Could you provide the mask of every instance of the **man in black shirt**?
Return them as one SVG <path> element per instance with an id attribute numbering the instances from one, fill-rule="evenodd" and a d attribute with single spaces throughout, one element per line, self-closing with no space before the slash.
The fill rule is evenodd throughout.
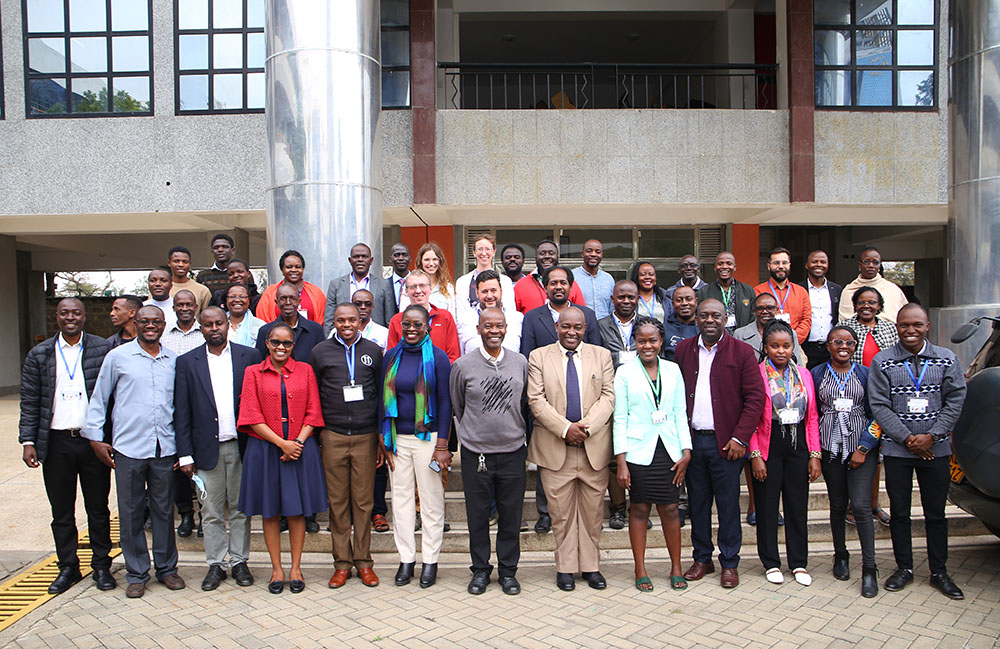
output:
<path id="1" fill-rule="evenodd" d="M 381 447 L 377 433 L 381 396 L 382 350 L 378 344 L 363 338 L 360 333 L 360 313 L 351 302 L 336 305 L 333 314 L 334 336 L 314 346 L 310 359 L 319 386 L 320 400 L 325 426 L 319 433 L 330 509 L 330 525 L 335 571 L 329 582 L 331 589 L 343 586 L 355 566 L 364 585 L 373 587 L 378 585 L 370 549 L 374 481 L 376 464 L 382 464 Z M 352 543 L 352 520 L 354 533 Z"/>

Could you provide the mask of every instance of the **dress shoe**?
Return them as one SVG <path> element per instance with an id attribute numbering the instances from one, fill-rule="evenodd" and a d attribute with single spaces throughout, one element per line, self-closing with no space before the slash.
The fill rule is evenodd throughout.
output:
<path id="1" fill-rule="evenodd" d="M 302 580 L 293 580 L 295 579 L 289 581 L 289 588 L 290 592 L 294 594 L 301 593 L 305 588 L 305 582 Z"/>
<path id="2" fill-rule="evenodd" d="M 765 573 L 765 577 L 768 582 L 772 584 L 779 585 L 784 582 L 784 577 L 779 567 L 772 567 L 774 568 L 767 569 Z"/>
<path id="3" fill-rule="evenodd" d="M 79 568 L 71 568 L 67 567 L 60 570 L 57 576 L 49 586 L 47 592 L 50 594 L 59 594 L 64 592 L 83 578 Z"/>
<path id="4" fill-rule="evenodd" d="M 113 576 L 109 568 L 98 568 L 93 571 L 92 578 L 95 582 L 98 589 L 102 591 L 106 591 L 114 589 L 117 587 L 117 582 Z"/>
<path id="5" fill-rule="evenodd" d="M 319 526 L 316 520 L 316 516 L 305 517 L 305 529 L 306 533 L 310 534 L 319 533 Z"/>
<path id="6" fill-rule="evenodd" d="M 498 579 L 503 592 L 508 595 L 518 595 L 521 591 L 520 584 L 514 576 L 505 576 Z"/>
<path id="7" fill-rule="evenodd" d="M 221 582 L 227 578 L 226 572 L 220 564 L 214 564 L 209 568 L 205 577 L 202 582 L 201 587 L 202 591 L 211 591 L 217 589 Z"/>
<path id="8" fill-rule="evenodd" d="M 567 591 L 571 591 L 575 589 L 575 581 L 572 573 L 557 573 L 556 584 L 560 590 Z"/>
<path id="9" fill-rule="evenodd" d="M 862 573 L 861 592 L 863 597 L 868 598 L 872 598 L 876 596 L 878 592 L 877 578 L 878 574 L 877 568 L 872 568 L 862 567 Z"/>
<path id="10" fill-rule="evenodd" d="M 800 567 L 793 569 L 793 577 L 796 582 L 803 586 L 810 586 L 812 583 L 812 577 L 805 568 Z"/>
<path id="11" fill-rule="evenodd" d="M 390 531 L 390 527 L 387 520 L 383 514 L 377 514 L 372 517 L 372 529 L 378 533 L 382 533 Z"/>
<path id="12" fill-rule="evenodd" d="M 467 588 L 468 592 L 473 595 L 479 595 L 484 593 L 490 581 L 490 573 L 485 570 L 475 570 Z"/>
<path id="13" fill-rule="evenodd" d="M 887 580 L 885 583 L 885 588 L 887 591 L 894 592 L 902 590 L 905 586 L 913 581 L 914 577 L 912 571 L 900 568 L 898 568 Z"/>
<path id="14" fill-rule="evenodd" d="M 590 588 L 601 590 L 607 587 L 606 581 L 603 575 L 598 571 L 591 572 L 582 572 L 581 574 L 582 578 L 586 580 Z"/>
<path id="15" fill-rule="evenodd" d="M 525 519 L 521 519 L 519 531 L 522 532 L 528 531 L 529 527 L 527 522 Z"/>
<path id="16" fill-rule="evenodd" d="M 547 533 L 551 531 L 552 521 L 550 515 L 546 514 L 540 514 L 539 517 L 534 526 L 534 531 L 537 533 Z"/>
<path id="17" fill-rule="evenodd" d="M 433 585 L 436 581 L 438 565 L 437 563 L 423 563 L 419 582 L 420 588 L 427 588 Z"/>
<path id="18" fill-rule="evenodd" d="M 835 558 L 833 564 L 833 575 L 837 580 L 846 581 L 850 579 L 849 559 L 846 557 L 841 558 Z"/>
<path id="19" fill-rule="evenodd" d="M 288 522 L 286 516 L 281 516 L 279 520 L 279 532 L 288 532 Z"/>
<path id="20" fill-rule="evenodd" d="M 188 513 L 183 514 L 180 522 L 176 529 L 177 535 L 184 538 L 190 537 L 195 527 L 193 511 Z"/>
<path id="21" fill-rule="evenodd" d="M 243 587 L 247 587 L 253 585 L 254 579 L 246 563 L 242 562 L 233 565 L 231 568 L 232 575 L 238 586 Z"/>
<path id="22" fill-rule="evenodd" d="M 127 598 L 139 598 L 143 597 L 145 590 L 145 583 L 139 582 L 141 583 L 129 583 L 126 589 L 125 593 Z"/>
<path id="23" fill-rule="evenodd" d="M 715 566 L 712 562 L 704 563 L 695 561 L 692 565 L 683 575 L 686 581 L 696 581 L 702 579 L 705 575 L 710 574 L 715 572 Z"/>
<path id="24" fill-rule="evenodd" d="M 723 588 L 736 588 L 739 584 L 739 577 L 737 568 L 722 568 L 720 579 L 720 583 Z"/>
<path id="25" fill-rule="evenodd" d="M 283 592 L 284 588 L 284 580 L 276 580 L 269 582 L 268 587 L 269 593 L 274 594 L 279 594 Z"/>
<path id="26" fill-rule="evenodd" d="M 351 571 L 347 569 L 337 569 L 330 579 L 328 584 L 329 588 L 335 589 L 344 586 L 347 580 L 351 576 Z"/>
<path id="27" fill-rule="evenodd" d="M 375 587 L 379 585 L 379 580 L 374 570 L 370 567 L 362 567 L 357 570 L 362 584 L 368 587 Z"/>
<path id="28" fill-rule="evenodd" d="M 756 511 L 752 512 L 748 512 L 746 516 L 746 523 L 752 526 L 756 526 L 757 521 L 756 516 Z"/>
<path id="29" fill-rule="evenodd" d="M 185 581 L 177 573 L 172 573 L 158 579 L 159 581 L 165 585 L 169 590 L 180 590 L 186 587 Z"/>
<path id="30" fill-rule="evenodd" d="M 609 520 L 609 525 L 611 529 L 618 530 L 624 529 L 626 522 L 626 516 L 624 511 L 619 510 L 611 513 Z"/>
<path id="31" fill-rule="evenodd" d="M 451 525 L 446 520 L 443 524 L 443 532 L 447 533 L 451 531 Z"/>
<path id="32" fill-rule="evenodd" d="M 400 563 L 394 579 L 395 586 L 403 586 L 409 584 L 410 581 L 414 573 L 415 563 Z"/>
<path id="33" fill-rule="evenodd" d="M 936 588 L 945 595 L 952 599 L 959 600 L 964 599 L 964 595 L 962 591 L 954 582 L 947 573 L 933 574 L 930 578 L 930 584 Z"/>

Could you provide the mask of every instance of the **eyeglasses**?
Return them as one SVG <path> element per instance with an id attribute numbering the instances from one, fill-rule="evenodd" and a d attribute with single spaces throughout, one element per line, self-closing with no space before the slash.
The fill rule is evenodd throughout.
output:
<path id="1" fill-rule="evenodd" d="M 422 321 L 411 321 L 405 320 L 400 322 L 401 329 L 406 330 L 417 330 L 422 329 L 426 324 Z"/>
<path id="2" fill-rule="evenodd" d="M 277 302 L 282 304 L 295 303 L 299 301 L 299 296 L 281 296 L 276 299 Z"/>
<path id="3" fill-rule="evenodd" d="M 410 283 L 405 287 L 409 290 L 420 288 L 425 290 L 430 288 L 430 283 L 425 282 L 421 283 Z"/>
<path id="4" fill-rule="evenodd" d="M 833 339 L 835 340 L 828 341 L 827 345 L 828 344 L 835 348 L 841 348 L 854 349 L 857 345 L 857 341 L 851 340 Z"/>
<path id="5" fill-rule="evenodd" d="M 268 339 L 267 341 L 269 345 L 276 348 L 278 347 L 282 347 L 286 349 L 293 347 L 294 341 L 290 340 Z"/>
<path id="6" fill-rule="evenodd" d="M 771 305 L 769 306 L 755 306 L 753 311 L 760 313 L 773 313 L 777 311 L 777 306 Z"/>
<path id="7" fill-rule="evenodd" d="M 876 300 L 858 300 L 858 306 L 878 307 L 880 303 Z"/>

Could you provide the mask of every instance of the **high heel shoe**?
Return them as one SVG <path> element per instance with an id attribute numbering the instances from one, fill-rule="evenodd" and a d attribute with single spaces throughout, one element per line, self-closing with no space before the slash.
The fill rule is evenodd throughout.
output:
<path id="1" fill-rule="evenodd" d="M 409 583 L 414 574 L 415 562 L 409 563 L 400 563 L 394 579 L 395 586 L 404 586 Z"/>
<path id="2" fill-rule="evenodd" d="M 436 581 L 438 563 L 423 563 L 419 584 L 421 588 L 427 588 L 433 585 Z"/>

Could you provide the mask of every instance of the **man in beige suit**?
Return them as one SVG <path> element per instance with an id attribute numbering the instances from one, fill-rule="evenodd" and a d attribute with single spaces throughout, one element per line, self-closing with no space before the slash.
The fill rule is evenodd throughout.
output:
<path id="1" fill-rule="evenodd" d="M 605 348 L 582 342 L 586 331 L 586 321 L 583 311 L 572 306 L 561 313 L 555 326 L 559 342 L 533 350 L 529 357 L 528 401 L 535 420 L 527 458 L 537 464 L 549 506 L 556 543 L 557 587 L 566 591 L 575 589 L 574 573 L 580 571 L 592 589 L 606 588 L 606 581 L 599 571 L 599 543 L 603 514 L 603 495 L 608 481 L 608 464 L 612 456 L 612 441 L 610 422 L 614 407 L 614 373 L 611 355 Z"/>

